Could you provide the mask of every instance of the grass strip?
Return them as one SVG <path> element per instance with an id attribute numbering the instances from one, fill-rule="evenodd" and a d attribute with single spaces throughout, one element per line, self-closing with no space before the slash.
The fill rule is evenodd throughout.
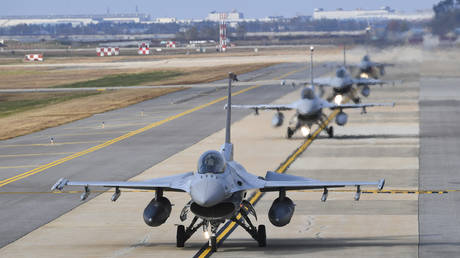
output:
<path id="1" fill-rule="evenodd" d="M 179 76 L 186 74 L 185 73 L 174 71 L 154 71 L 152 72 L 147 72 L 131 74 L 122 74 L 110 75 L 97 79 L 74 83 L 55 86 L 53 87 L 58 88 L 74 88 L 97 87 L 123 86 L 133 86 L 140 85 L 146 83 L 152 83 L 172 78 Z"/>
<path id="2" fill-rule="evenodd" d="M 24 95 L 23 98 L 18 98 L 17 96 L 6 94 L 0 94 L 0 117 L 3 117 L 33 109 L 39 108 L 59 103 L 73 99 L 94 95 L 101 94 L 100 92 L 78 92 L 76 93 L 54 94 L 46 93 L 38 94 Z"/>

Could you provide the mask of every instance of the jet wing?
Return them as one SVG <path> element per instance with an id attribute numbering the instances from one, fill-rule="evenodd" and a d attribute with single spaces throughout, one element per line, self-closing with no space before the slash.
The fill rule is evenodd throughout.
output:
<path id="1" fill-rule="evenodd" d="M 327 102 L 323 104 L 323 107 L 333 109 L 339 109 L 358 108 L 362 108 L 380 106 L 389 106 L 394 107 L 395 105 L 395 103 L 369 103 L 351 104 L 336 104 L 328 102 Z"/>
<path id="2" fill-rule="evenodd" d="M 260 105 L 231 105 L 232 108 L 252 109 L 255 110 L 276 110 L 280 111 L 287 110 L 291 110 L 296 109 L 296 106 L 293 104 L 288 104 L 282 105 L 284 104 L 279 105 L 273 104 L 262 104 Z"/>
<path id="3" fill-rule="evenodd" d="M 336 87 L 340 87 L 342 84 L 342 80 L 338 78 L 334 77 L 324 77 L 320 78 L 317 78 L 313 80 L 313 83 L 318 86 L 323 86 Z"/>
<path id="4" fill-rule="evenodd" d="M 360 78 L 357 78 L 353 79 L 353 81 L 354 84 L 369 85 L 376 85 L 380 84 L 380 85 L 389 83 L 391 82 L 387 81 L 375 79 Z"/>
<path id="5" fill-rule="evenodd" d="M 189 192 L 189 182 L 193 175 L 193 172 L 190 172 L 182 174 L 159 178 L 143 181 L 71 181 L 67 179 L 61 178 L 50 190 L 62 190 L 66 186 L 83 186 L 86 188 L 91 186 L 113 188 L 141 189 L 142 190 L 155 190 L 159 189 L 167 191 Z"/>
<path id="6" fill-rule="evenodd" d="M 383 189 L 385 182 L 384 178 L 378 181 L 323 181 L 291 175 L 275 173 L 275 172 L 268 171 L 265 178 L 265 184 L 263 188 L 260 188 L 260 191 L 265 192 L 271 191 L 290 190 L 317 189 L 334 188 L 350 186 L 360 187 L 361 186 L 377 186 L 379 190 Z"/>

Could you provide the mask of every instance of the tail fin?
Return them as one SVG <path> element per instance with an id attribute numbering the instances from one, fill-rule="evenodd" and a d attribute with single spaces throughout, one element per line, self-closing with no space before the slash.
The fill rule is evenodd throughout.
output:
<path id="1" fill-rule="evenodd" d="M 233 159 L 233 145 L 231 142 L 231 101 L 232 91 L 231 89 L 233 80 L 234 81 L 238 81 L 236 74 L 232 73 L 229 73 L 229 83 L 228 87 L 227 106 L 226 104 L 227 110 L 226 125 L 225 138 L 225 142 L 223 146 L 222 147 L 222 152 L 224 156 L 227 161 L 232 161 Z"/>
<path id="2" fill-rule="evenodd" d="M 314 92 L 315 90 L 314 82 L 313 67 L 313 57 L 314 47 L 312 46 L 310 46 L 310 78 L 311 88 L 312 88 Z"/>

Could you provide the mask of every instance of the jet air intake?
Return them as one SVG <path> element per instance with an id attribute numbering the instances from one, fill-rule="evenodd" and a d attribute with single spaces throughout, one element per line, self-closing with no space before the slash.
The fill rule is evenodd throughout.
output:
<path id="1" fill-rule="evenodd" d="M 337 115 L 335 120 L 337 125 L 342 126 L 343 126 L 347 123 L 348 117 L 348 115 L 342 111 L 340 111 Z"/>
<path id="2" fill-rule="evenodd" d="M 170 215 L 171 211 L 171 204 L 169 200 L 165 197 L 160 197 L 152 200 L 147 206 L 144 211 L 143 216 L 144 220 L 146 224 L 152 227 L 156 227 L 162 225 L 167 220 Z"/>
<path id="3" fill-rule="evenodd" d="M 283 113 L 279 112 L 277 112 L 274 116 L 272 120 L 272 126 L 274 127 L 278 127 L 282 125 L 284 120 L 284 116 Z"/>
<path id="4" fill-rule="evenodd" d="M 295 208 L 294 204 L 290 198 L 283 196 L 285 197 L 280 197 L 274 200 L 268 214 L 270 222 L 275 226 L 280 227 L 282 227 L 290 223 L 290 221 L 294 213 Z"/>

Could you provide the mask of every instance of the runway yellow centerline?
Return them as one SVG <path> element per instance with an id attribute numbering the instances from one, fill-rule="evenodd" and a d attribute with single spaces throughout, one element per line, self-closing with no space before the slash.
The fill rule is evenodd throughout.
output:
<path id="1" fill-rule="evenodd" d="M 212 105 L 223 101 L 227 99 L 227 96 L 221 97 L 205 104 L 196 107 L 185 111 L 162 120 L 148 125 L 139 129 L 129 132 L 123 135 L 98 145 L 82 151 L 73 154 L 57 160 L 53 162 L 43 165 L 31 170 L 17 175 L 13 177 L 0 181 L 0 187 L 2 187 L 9 184 L 36 174 L 63 163 L 85 155 L 106 147 L 123 140 L 139 134 L 161 125 L 189 114 L 199 110 L 203 109 Z M 236 92 L 231 95 L 235 96 L 260 87 L 263 85 L 255 85 L 242 90 Z M 301 70 L 296 70 L 287 73 L 275 79 L 276 80 L 282 79 Z"/>

